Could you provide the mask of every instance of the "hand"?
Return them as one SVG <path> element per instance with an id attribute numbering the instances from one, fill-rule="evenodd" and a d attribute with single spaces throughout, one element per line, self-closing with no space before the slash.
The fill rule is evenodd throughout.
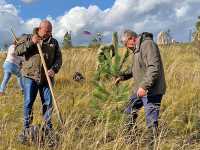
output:
<path id="1" fill-rule="evenodd" d="M 116 85 L 118 85 L 121 80 L 121 78 L 119 77 L 117 78 L 116 79 L 114 83 Z"/>
<path id="2" fill-rule="evenodd" d="M 41 39 L 38 35 L 34 34 L 32 37 L 32 42 L 35 44 L 39 43 L 41 40 Z"/>
<path id="3" fill-rule="evenodd" d="M 55 71 L 54 73 L 53 69 L 49 69 L 51 70 L 48 70 L 48 76 L 50 77 L 54 77 L 55 75 Z"/>
<path id="4" fill-rule="evenodd" d="M 137 91 L 137 96 L 139 97 L 143 97 L 147 95 L 147 91 L 140 87 Z"/>

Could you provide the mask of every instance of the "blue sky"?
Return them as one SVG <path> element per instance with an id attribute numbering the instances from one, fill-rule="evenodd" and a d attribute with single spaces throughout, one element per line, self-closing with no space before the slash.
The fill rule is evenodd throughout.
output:
<path id="1" fill-rule="evenodd" d="M 67 11 L 76 6 L 82 6 L 87 8 L 90 5 L 97 5 L 99 8 L 104 9 L 109 8 L 113 5 L 114 1 L 115 0 L 36 0 L 35 2 L 29 3 L 24 3 L 23 1 L 19 0 L 7 0 L 8 3 L 12 3 L 13 4 L 18 8 L 20 9 L 19 14 L 22 18 L 26 20 L 32 18 L 38 17 L 39 18 L 45 18 L 49 15 L 55 18 L 55 17 L 63 15 L 65 11 Z"/>
<path id="2" fill-rule="evenodd" d="M 98 32 L 102 32 L 104 37 L 103 42 L 108 44 L 111 40 L 111 36 L 114 31 L 120 32 L 128 28 L 140 33 L 146 31 L 154 34 L 155 40 L 159 32 L 170 29 L 172 38 L 179 42 L 187 42 L 189 38 L 189 34 L 191 30 L 194 31 L 197 18 L 200 14 L 200 0 L 148 0 L 0 0 L 0 48 L 3 44 L 12 42 L 12 37 L 10 33 L 10 29 L 12 26 L 15 30 L 17 35 L 24 33 L 31 33 L 34 27 L 37 27 L 42 19 L 47 19 L 51 21 L 53 25 L 53 35 L 61 44 L 66 31 L 72 31 L 72 41 L 75 45 L 80 44 L 87 44 L 92 38 L 83 34 L 83 30 L 88 30 L 94 35 Z"/>

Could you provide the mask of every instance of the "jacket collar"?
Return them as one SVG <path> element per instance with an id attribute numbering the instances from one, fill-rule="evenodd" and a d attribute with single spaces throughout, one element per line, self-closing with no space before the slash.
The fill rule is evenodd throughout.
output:
<path id="1" fill-rule="evenodd" d="M 142 37 L 140 35 L 139 38 L 135 46 L 135 50 L 134 51 L 133 50 L 134 54 L 140 51 L 141 45 L 145 40 L 152 40 L 152 38 L 150 37 L 143 37 L 143 40 L 142 38 L 141 40 Z"/>

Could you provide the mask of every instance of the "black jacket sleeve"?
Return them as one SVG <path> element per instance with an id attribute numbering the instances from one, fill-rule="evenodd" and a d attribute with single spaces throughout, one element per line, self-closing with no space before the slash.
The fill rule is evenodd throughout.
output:
<path id="1" fill-rule="evenodd" d="M 56 48 L 55 46 L 56 50 L 55 55 L 55 60 L 52 66 L 52 68 L 56 74 L 58 72 L 62 65 L 62 55 L 59 45 L 57 41 L 55 41 L 56 43 Z"/>

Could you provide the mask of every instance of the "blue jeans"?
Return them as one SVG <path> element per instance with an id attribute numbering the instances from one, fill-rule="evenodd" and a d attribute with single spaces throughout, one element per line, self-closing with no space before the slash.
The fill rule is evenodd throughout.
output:
<path id="1" fill-rule="evenodd" d="M 153 127 L 157 127 L 158 125 L 159 114 L 161 101 L 162 99 L 162 95 L 156 95 L 146 96 L 141 98 L 137 98 L 137 97 L 138 96 L 134 95 L 130 97 L 130 102 L 128 106 L 125 110 L 125 113 L 130 114 L 135 113 L 139 110 L 144 106 L 145 113 L 146 119 L 146 123 L 148 128 Z"/>
<path id="2" fill-rule="evenodd" d="M 30 123 L 31 124 L 33 117 L 32 112 L 32 108 L 38 92 L 39 91 L 40 96 L 42 104 L 42 110 L 43 118 L 45 121 L 45 126 L 46 124 L 48 128 L 52 128 L 51 118 L 52 110 L 52 96 L 48 84 L 40 84 L 34 80 L 26 77 L 23 77 L 24 89 L 24 128 L 29 128 Z"/>
<path id="3" fill-rule="evenodd" d="M 18 83 L 21 90 L 23 90 L 23 86 L 22 77 L 20 70 L 20 67 L 13 63 L 6 61 L 5 61 L 3 65 L 4 70 L 4 74 L 2 82 L 0 88 L 0 92 L 4 92 L 8 83 L 10 79 L 12 74 L 16 75 L 17 77 Z"/>

